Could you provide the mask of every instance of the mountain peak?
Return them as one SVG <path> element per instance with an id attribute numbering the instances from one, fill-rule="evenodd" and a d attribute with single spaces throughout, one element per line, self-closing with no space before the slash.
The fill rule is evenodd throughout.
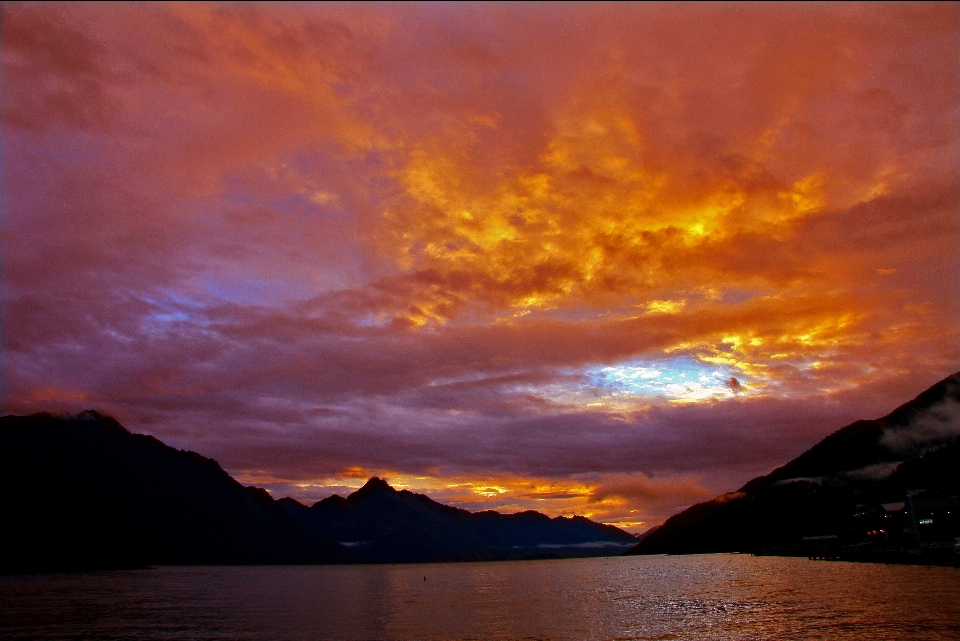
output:
<path id="1" fill-rule="evenodd" d="M 362 487 L 350 496 L 365 496 L 375 494 L 392 493 L 397 491 L 389 485 L 386 480 L 373 476 Z"/>

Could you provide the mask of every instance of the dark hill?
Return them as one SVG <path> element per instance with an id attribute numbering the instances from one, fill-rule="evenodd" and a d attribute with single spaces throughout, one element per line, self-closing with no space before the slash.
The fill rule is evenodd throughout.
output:
<path id="1" fill-rule="evenodd" d="M 423 495 L 393 488 L 381 479 L 373 477 L 362 488 L 345 498 L 335 495 L 321 501 L 309 508 L 287 498 L 279 503 L 308 528 L 349 546 L 359 559 L 370 562 L 396 561 L 411 562 L 445 560 L 449 561 L 486 560 L 540 556 L 578 556 L 606 554 L 620 550 L 636 541 L 633 536 L 615 527 L 596 523 L 582 517 L 550 517 L 531 511 L 507 515 L 491 511 L 474 513 L 438 503 Z"/>
<path id="2" fill-rule="evenodd" d="M 131 434 L 114 420 L 92 411 L 62 419 L 48 414 L 0 417 L 0 483 L 4 489 L 3 527 L 0 531 L 0 572 L 133 567 L 149 564 L 236 564 L 333 562 L 347 559 L 347 551 L 337 543 L 307 531 L 274 502 L 264 490 L 244 487 L 231 478 L 216 462 L 193 452 L 176 450 L 149 436 Z"/>
<path id="3" fill-rule="evenodd" d="M 132 434 L 111 418 L 89 411 L 70 418 L 44 414 L 0 417 L 0 482 L 4 488 L 0 537 L 0 573 L 143 567 L 152 564 L 276 564 L 490 560 L 543 556 L 614 554 L 635 540 L 629 533 L 579 517 L 551 519 L 534 511 L 506 516 L 493 512 L 472 513 L 434 502 L 426 496 L 393 489 L 377 477 L 347 498 L 334 496 L 307 507 L 291 499 L 273 500 L 265 490 L 240 485 L 213 460 L 192 452 L 174 449 L 149 436 Z"/>
<path id="4" fill-rule="evenodd" d="M 960 438 L 960 373 L 950 376 L 881 419 L 858 421 L 837 431 L 795 459 L 767 475 L 753 479 L 737 491 L 691 507 L 674 516 L 625 554 L 752 552 L 806 554 L 830 548 L 832 553 L 929 547 L 940 541 L 945 546 L 960 533 L 960 501 Z"/>

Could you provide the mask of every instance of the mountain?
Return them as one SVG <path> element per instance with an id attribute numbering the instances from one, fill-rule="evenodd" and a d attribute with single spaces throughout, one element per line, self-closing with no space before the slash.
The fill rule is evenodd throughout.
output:
<path id="1" fill-rule="evenodd" d="M 64 419 L 47 414 L 0 417 L 0 487 L 4 488 L 2 506 L 4 527 L 0 529 L 0 572 L 139 567 L 148 564 L 237 564 L 334 562 L 348 560 L 347 551 L 336 542 L 306 531 L 263 490 L 244 487 L 229 476 L 214 460 L 166 446 L 150 436 L 131 434 L 113 419 L 94 412 L 88 412 Z"/>
<path id="2" fill-rule="evenodd" d="M 738 490 L 693 506 L 667 520 L 624 554 L 739 552 L 820 555 L 872 558 L 890 551 L 943 549 L 947 553 L 960 529 L 960 372 L 948 377 L 881 419 L 857 421 L 830 435 L 799 456 L 769 474 L 750 481 Z"/>
<path id="3" fill-rule="evenodd" d="M 360 489 L 345 498 L 335 495 L 318 502 L 309 508 L 291 499 L 282 499 L 279 503 L 298 521 L 311 530 L 349 546 L 359 561 L 382 562 L 467 561 L 541 557 L 592 556 L 619 552 L 637 541 L 632 535 L 612 526 L 600 524 L 580 516 L 551 518 L 534 511 L 506 515 L 491 511 L 474 513 L 438 503 L 423 495 L 393 488 L 384 480 L 374 477 Z"/>
<path id="4" fill-rule="evenodd" d="M 425 496 L 395 489 L 376 477 L 347 498 L 334 496 L 307 507 L 292 499 L 275 500 L 263 489 L 241 486 L 212 459 L 167 446 L 153 437 L 130 433 L 112 418 L 90 411 L 69 418 L 43 414 L 0 417 L 0 514 L 0 573 L 129 568 L 166 564 L 279 564 L 456 561 L 508 559 L 535 556 L 572 556 L 616 553 L 636 540 L 629 533 L 579 517 L 551 519 L 535 511 L 503 516 L 495 512 L 473 513 L 436 503 Z"/>

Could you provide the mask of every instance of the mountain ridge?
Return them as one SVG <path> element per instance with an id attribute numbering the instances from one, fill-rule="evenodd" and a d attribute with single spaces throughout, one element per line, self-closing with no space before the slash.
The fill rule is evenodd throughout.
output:
<path id="1" fill-rule="evenodd" d="M 762 476 L 752 479 L 735 491 L 689 507 L 670 518 L 624 554 L 739 552 L 805 554 L 822 553 L 823 541 L 830 541 L 831 549 L 854 555 L 854 550 L 880 552 L 918 548 L 939 539 L 947 547 L 952 538 L 960 535 L 959 510 L 932 506 L 960 505 L 956 496 L 960 490 L 960 372 L 942 380 L 879 419 L 855 421 L 831 434 L 787 463 Z M 890 511 L 884 505 L 910 504 L 913 496 L 913 508 Z"/>
<path id="2" fill-rule="evenodd" d="M 45 414 L 0 417 L 0 483 L 6 490 L 0 501 L 6 527 L 0 529 L 0 573 L 130 568 L 167 564 L 269 564 L 419 562 L 514 559 L 537 554 L 539 545 L 554 545 L 553 555 L 585 554 L 584 550 L 564 547 L 599 540 L 625 548 L 634 539 L 624 531 L 584 519 L 554 521 L 538 513 L 534 520 L 543 525 L 525 540 L 530 545 L 504 546 L 509 527 L 522 529 L 529 516 L 468 512 L 404 490 L 398 491 L 376 476 L 349 497 L 332 496 L 307 507 L 290 498 L 275 500 L 264 489 L 240 485 L 214 460 L 194 452 L 172 448 L 151 436 L 132 433 L 110 417 L 91 410 L 70 417 Z M 611 550 L 586 550 L 597 555 Z"/>
<path id="3" fill-rule="evenodd" d="M 425 495 L 392 488 L 382 479 L 374 476 L 361 488 L 346 498 L 334 495 L 307 507 L 288 499 L 282 501 L 283 507 L 308 528 L 352 547 L 357 557 L 370 562 L 381 562 L 385 559 L 401 558 L 407 561 L 426 560 L 442 549 L 446 557 L 459 560 L 492 560 L 498 558 L 521 558 L 546 555 L 549 548 L 556 557 L 562 549 L 568 556 L 585 554 L 595 542 L 594 551 L 632 544 L 636 540 L 632 535 L 612 526 L 593 522 L 583 517 L 549 517 L 533 510 L 504 515 L 492 510 L 473 512 L 439 503 Z M 391 528 L 402 527 L 417 532 L 417 543 L 399 550 L 390 534 Z M 390 524 L 383 523 L 384 515 L 389 515 Z"/>

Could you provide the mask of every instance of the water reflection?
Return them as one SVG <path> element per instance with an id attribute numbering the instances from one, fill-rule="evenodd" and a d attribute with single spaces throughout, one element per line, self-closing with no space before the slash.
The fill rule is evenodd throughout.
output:
<path id="1" fill-rule="evenodd" d="M 900 639 L 960 639 L 960 569 L 821 562 L 798 559 L 731 555 L 727 556 L 643 557 L 476 564 L 407 565 L 396 566 L 169 568 L 135 572 L 0 578 L 0 637 L 7 639 L 328 639 L 337 641 L 431 639 Z"/>

